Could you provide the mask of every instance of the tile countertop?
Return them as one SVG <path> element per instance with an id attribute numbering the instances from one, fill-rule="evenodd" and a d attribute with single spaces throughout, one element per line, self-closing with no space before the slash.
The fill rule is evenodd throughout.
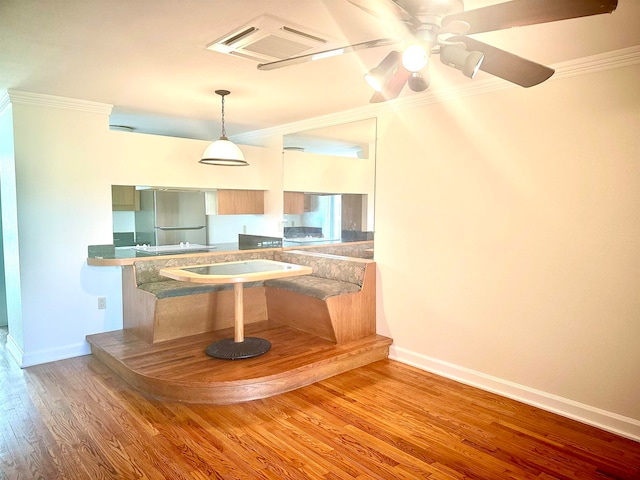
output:
<path id="1" fill-rule="evenodd" d="M 253 248 L 239 247 L 237 242 L 203 246 L 203 249 L 195 248 L 181 249 L 178 247 L 174 249 L 156 252 L 151 247 L 149 250 L 132 247 L 114 247 L 114 245 L 92 245 L 88 246 L 88 254 L 87 261 L 88 265 L 97 266 L 114 266 L 129 265 L 138 260 L 157 258 L 157 257 L 199 255 L 213 255 L 237 251 L 258 250 L 264 250 L 264 248 Z"/>

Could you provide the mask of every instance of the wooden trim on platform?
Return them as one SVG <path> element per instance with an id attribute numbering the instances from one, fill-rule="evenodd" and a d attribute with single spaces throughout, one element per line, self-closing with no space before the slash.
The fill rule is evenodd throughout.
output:
<path id="1" fill-rule="evenodd" d="M 246 325 L 246 336 L 258 336 L 271 341 L 272 349 L 262 356 L 240 360 L 221 360 L 208 357 L 205 352 L 207 345 L 219 339 L 233 337 L 233 329 L 228 329 L 152 344 L 145 342 L 131 332 L 122 330 L 87 336 L 93 355 L 135 388 L 146 394 L 160 399 L 190 403 L 227 404 L 268 397 L 299 388 L 347 371 L 388 357 L 391 338 L 375 335 L 338 345 L 332 342 L 287 326 L 267 321 Z"/>

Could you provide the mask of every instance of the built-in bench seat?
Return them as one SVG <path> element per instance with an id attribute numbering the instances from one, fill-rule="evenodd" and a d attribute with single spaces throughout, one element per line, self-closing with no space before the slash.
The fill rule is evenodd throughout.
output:
<path id="1" fill-rule="evenodd" d="M 163 268 L 176 267 L 257 259 L 273 259 L 274 252 L 270 250 L 211 255 L 150 259 L 136 261 L 130 266 L 123 266 L 123 320 L 124 328 L 132 331 L 139 337 L 151 343 L 155 343 L 196 334 L 230 327 L 234 325 L 233 284 L 198 284 L 173 280 L 158 273 Z M 244 294 L 244 323 L 249 323 L 267 320 L 265 293 L 262 282 L 245 283 L 246 290 Z"/>
<path id="2" fill-rule="evenodd" d="M 139 285 L 139 288 L 152 294 L 159 299 L 191 295 L 203 293 L 207 293 L 233 289 L 233 284 L 199 284 L 174 280 L 150 283 Z M 248 282 L 244 284 L 245 288 L 257 286 L 262 286 L 264 282 Z"/>
<path id="3" fill-rule="evenodd" d="M 165 268 L 257 259 L 269 259 L 313 267 L 312 275 L 289 277 L 245 284 L 244 297 L 244 324 L 270 319 L 338 343 L 342 343 L 375 334 L 375 263 L 371 260 L 311 252 L 262 250 L 227 254 L 153 259 L 137 261 L 130 266 L 123 266 L 124 328 L 132 331 L 139 337 L 151 343 L 155 343 L 196 334 L 232 327 L 234 323 L 234 292 L 231 284 L 211 285 L 176 281 L 160 275 L 160 269 Z"/>
<path id="4" fill-rule="evenodd" d="M 268 280 L 264 281 L 269 318 L 338 343 L 342 343 L 375 334 L 375 263 L 371 260 L 304 251 L 275 251 L 274 260 L 310 266 L 314 269 L 311 275 Z"/>
<path id="5" fill-rule="evenodd" d="M 158 292 L 162 297 L 188 295 L 188 290 L 183 293 L 183 288 L 194 287 L 194 283 L 176 281 L 163 276 L 159 273 L 162 268 L 166 268 L 201 265 L 216 263 L 239 261 L 254 259 L 266 259 L 273 260 L 275 251 L 269 250 L 263 251 L 256 251 L 205 256 L 177 257 L 172 258 L 138 261 L 134 263 L 136 278 L 136 286 L 153 293 Z M 223 284 L 221 285 L 205 285 L 212 287 L 210 291 L 216 291 L 229 286 Z M 176 292 L 170 292 L 171 286 L 175 287 Z"/>
<path id="6" fill-rule="evenodd" d="M 312 274 L 307 276 L 290 277 L 268 280 L 264 283 L 266 287 L 283 288 L 324 300 L 332 296 L 361 291 L 365 271 L 366 263 L 346 257 L 320 253 L 301 251 L 275 252 L 275 260 L 308 266 L 313 268 Z"/>
<path id="7" fill-rule="evenodd" d="M 362 288 L 356 284 L 337 280 L 333 280 L 315 276 L 313 274 L 297 277 L 291 277 L 268 280 L 265 281 L 264 285 L 270 288 L 277 288 L 290 290 L 305 295 L 317 298 L 321 300 L 325 300 L 329 297 L 349 293 L 359 292 Z"/>

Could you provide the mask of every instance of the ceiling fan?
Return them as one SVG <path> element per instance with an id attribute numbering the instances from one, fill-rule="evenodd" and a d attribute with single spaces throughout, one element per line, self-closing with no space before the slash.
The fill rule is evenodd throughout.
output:
<path id="1" fill-rule="evenodd" d="M 372 40 L 326 51 L 292 57 L 258 65 L 258 70 L 269 70 L 312 61 L 364 49 L 401 44 L 401 49 L 390 52 L 379 65 L 366 74 L 365 78 L 375 91 L 370 101 L 376 103 L 396 98 L 407 84 L 412 91 L 422 91 L 429 87 L 429 64 L 432 55 L 439 55 L 442 63 L 461 70 L 463 74 L 471 78 L 480 70 L 524 87 L 530 87 L 543 82 L 553 75 L 553 69 L 476 40 L 467 35 L 506 29 L 513 27 L 538 24 L 613 12 L 617 6 L 618 0 L 512 0 L 472 10 L 464 11 L 464 0 L 347 0 L 353 4 L 378 19 L 396 24 L 400 33 L 397 37 Z"/>

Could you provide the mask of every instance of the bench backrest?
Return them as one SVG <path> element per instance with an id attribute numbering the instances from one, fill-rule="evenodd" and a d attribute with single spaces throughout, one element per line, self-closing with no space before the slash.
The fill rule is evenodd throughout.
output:
<path id="1" fill-rule="evenodd" d="M 171 280 L 169 278 L 160 275 L 159 271 L 163 268 L 179 267 L 193 265 L 203 265 L 217 263 L 239 261 L 254 259 L 261 259 L 274 260 L 274 251 L 270 250 L 239 253 L 232 253 L 216 255 L 171 258 L 137 261 L 133 263 L 136 277 L 136 284 L 139 286 L 145 284 Z"/>
<path id="2" fill-rule="evenodd" d="M 362 287 L 366 265 L 372 261 L 356 258 L 318 253 L 309 253 L 302 251 L 282 251 L 280 252 L 275 252 L 274 259 L 279 261 L 308 266 L 313 268 L 313 276 L 356 284 Z"/>
<path id="3" fill-rule="evenodd" d="M 290 251 L 300 251 L 306 253 L 322 253 L 341 256 L 371 259 L 373 258 L 373 241 L 369 242 L 359 242 L 323 245 L 317 246 L 306 246 L 303 248 L 289 248 Z"/>

